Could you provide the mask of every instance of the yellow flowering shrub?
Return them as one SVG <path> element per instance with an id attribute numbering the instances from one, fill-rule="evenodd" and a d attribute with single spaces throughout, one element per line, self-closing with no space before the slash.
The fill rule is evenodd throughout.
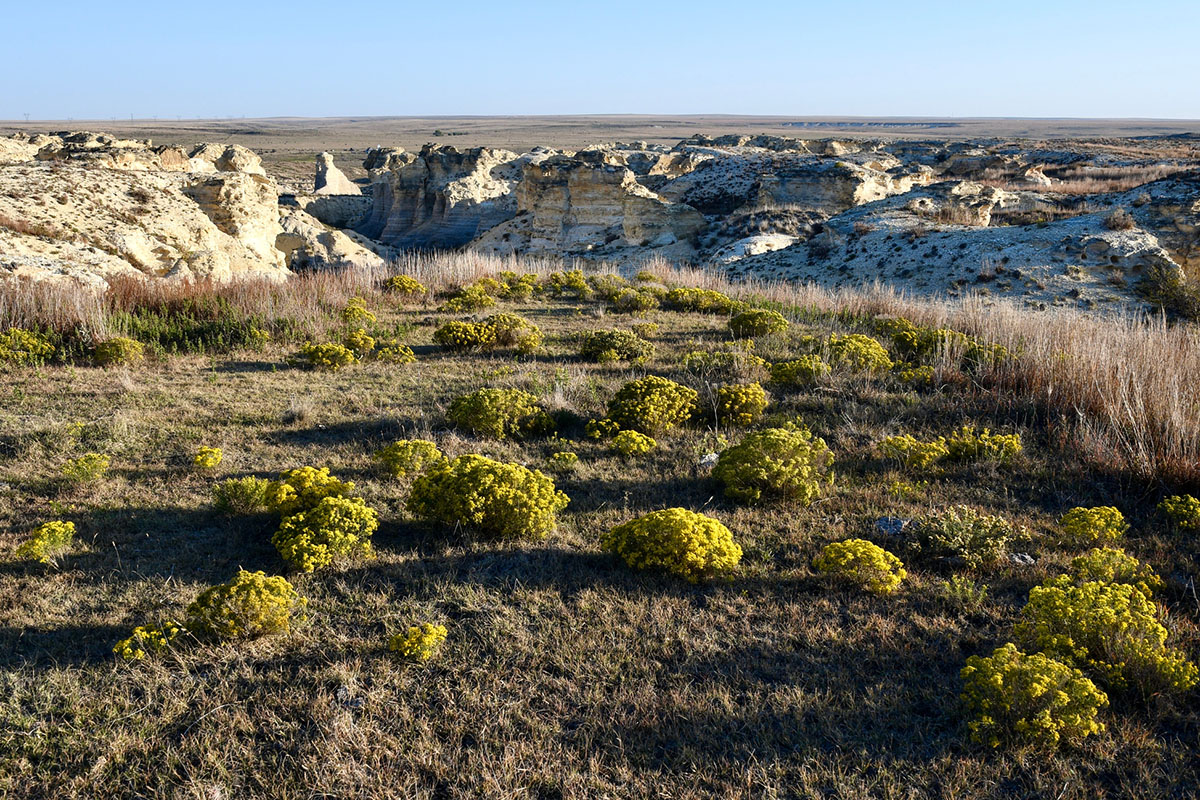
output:
<path id="1" fill-rule="evenodd" d="M 336 371 L 346 366 L 356 363 L 358 359 L 353 350 L 337 342 L 317 343 L 308 342 L 303 345 L 300 352 L 301 357 L 306 360 L 311 368 L 330 371 Z"/>
<path id="2" fill-rule="evenodd" d="M 1163 586 L 1162 579 L 1147 565 L 1142 564 L 1119 548 L 1101 547 L 1094 548 L 1072 560 L 1069 574 L 1047 582 L 1059 586 L 1066 586 L 1094 581 L 1098 582 L 1127 584 L 1135 587 L 1149 598 Z"/>
<path id="3" fill-rule="evenodd" d="M 755 503 L 768 498 L 783 498 L 807 505 L 819 497 L 823 486 L 833 480 L 832 466 L 835 459 L 823 439 L 815 436 L 805 426 L 789 423 L 782 427 L 769 428 L 748 434 L 740 443 L 722 450 L 713 469 L 713 477 L 725 486 L 725 496 L 742 503 Z"/>
<path id="4" fill-rule="evenodd" d="M 214 485 L 212 492 L 214 507 L 218 512 L 231 515 L 238 514 L 249 514 L 261 511 L 267 507 L 267 493 L 272 484 L 269 480 L 252 475 L 238 478 L 231 478 Z"/>
<path id="5" fill-rule="evenodd" d="M 366 299 L 357 296 L 350 299 L 341 313 L 341 318 L 344 323 L 359 327 L 376 323 L 378 318 L 367 308 Z"/>
<path id="6" fill-rule="evenodd" d="M 1052 582 L 1032 589 L 1016 629 L 1016 636 L 1030 647 L 1083 670 L 1111 689 L 1122 692 L 1137 689 L 1147 695 L 1166 690 L 1186 691 L 1197 684 L 1197 668 L 1179 652 L 1167 647 L 1168 632 L 1159 620 L 1156 605 L 1138 588 L 1129 584 L 1088 581 L 1073 586 Z"/>
<path id="7" fill-rule="evenodd" d="M 557 298 L 569 293 L 581 300 L 588 299 L 592 293 L 592 289 L 582 271 L 577 269 L 564 272 L 559 270 L 546 276 L 542 284 L 543 291 Z"/>
<path id="8" fill-rule="evenodd" d="M 169 650 L 172 643 L 185 629 L 176 622 L 168 622 L 160 627 L 140 626 L 133 629 L 131 636 L 117 643 L 112 650 L 114 654 L 126 661 L 140 661 L 150 656 L 158 656 Z"/>
<path id="9" fill-rule="evenodd" d="M 434 342 L 448 349 L 457 350 L 477 349 L 484 350 L 512 347 L 523 353 L 535 352 L 544 339 L 540 329 L 531 322 L 517 315 L 504 313 L 489 316 L 480 322 L 450 321 L 440 326 L 434 333 Z"/>
<path id="10" fill-rule="evenodd" d="M 433 339 L 435 343 L 448 349 L 457 350 L 480 349 L 490 346 L 492 331 L 474 322 L 451 320 L 438 327 L 434 334 Z"/>
<path id="11" fill-rule="evenodd" d="M 93 359 L 98 366 L 114 366 L 135 363 L 144 359 L 144 347 L 141 342 L 127 337 L 115 337 L 96 344 L 93 349 Z"/>
<path id="12" fill-rule="evenodd" d="M 943 437 L 930 441 L 921 441 L 908 434 L 887 437 L 876 446 L 882 457 L 898 460 L 908 467 L 920 470 L 929 469 L 949 454 Z"/>
<path id="13" fill-rule="evenodd" d="M 330 565 L 336 559 L 347 556 L 374 557 L 370 539 L 379 524 L 377 514 L 362 499 L 330 496 L 322 499 L 316 506 L 283 518 L 271 540 L 283 559 L 296 570 L 308 572 Z"/>
<path id="14" fill-rule="evenodd" d="M 307 600 L 301 597 L 284 577 L 268 576 L 261 571 L 251 572 L 240 569 L 230 581 L 206 589 L 186 609 L 185 628 L 197 637 L 222 640 L 247 639 L 265 635 L 288 633 L 293 620 L 302 620 Z"/>
<path id="15" fill-rule="evenodd" d="M 499 439 L 517 437 L 522 435 L 547 432 L 553 428 L 553 420 L 538 404 L 538 399 L 530 393 L 517 389 L 484 388 L 472 393 L 460 396 L 453 400 L 447 413 L 448 419 L 456 426 L 484 436 Z"/>
<path id="16" fill-rule="evenodd" d="M 55 348 L 45 336 L 37 332 L 18 328 L 10 328 L 4 332 L 0 334 L 0 363 L 7 363 L 21 365 L 42 364 L 53 355 Z"/>
<path id="17" fill-rule="evenodd" d="M 88 483 L 97 481 L 104 477 L 110 467 L 111 459 L 106 455 L 90 452 L 68 461 L 61 467 L 61 474 L 69 481 L 76 483 Z"/>
<path id="18" fill-rule="evenodd" d="M 411 348 L 394 340 L 380 340 L 375 342 L 374 359 L 382 363 L 401 364 L 415 363 L 417 359 Z"/>
<path id="19" fill-rule="evenodd" d="M 319 469 L 310 466 L 306 466 L 282 472 L 279 480 L 271 482 L 266 488 L 265 499 L 268 509 L 285 516 L 314 507 L 322 500 L 328 497 L 347 497 L 353 494 L 354 488 L 353 482 L 344 482 L 331 475 L 327 466 Z"/>
<path id="20" fill-rule="evenodd" d="M 657 447 L 657 442 L 652 438 L 633 430 L 624 430 L 616 434 L 612 443 L 613 449 L 626 458 L 648 454 Z"/>
<path id="21" fill-rule="evenodd" d="M 1190 531 L 1200 531 L 1200 499 L 1190 495 L 1177 495 L 1164 498 L 1157 507 L 1158 511 L 1181 530 Z"/>
<path id="22" fill-rule="evenodd" d="M 258 351 L 263 350 L 272 338 L 269 331 L 252 326 L 250 327 L 247 334 L 247 345 L 250 349 Z"/>
<path id="23" fill-rule="evenodd" d="M 18 560 L 32 560 L 47 564 L 51 563 L 60 555 L 70 548 L 74 540 L 75 526 L 73 522 L 65 521 L 51 521 L 38 526 L 30 535 L 30 537 L 17 548 L 14 555 Z"/>
<path id="24" fill-rule="evenodd" d="M 922 365 L 905 362 L 896 362 L 893 367 L 893 373 L 900 381 L 912 384 L 929 386 L 934 383 L 936 376 L 934 367 L 927 365 Z"/>
<path id="25" fill-rule="evenodd" d="M 520 301 L 529 299 L 539 288 L 539 276 L 535 273 L 525 273 L 519 274 L 513 271 L 502 271 L 499 275 L 503 285 L 499 295 L 510 300 Z"/>
<path id="26" fill-rule="evenodd" d="M 418 474 L 426 470 L 430 466 L 443 460 L 444 456 L 435 443 L 427 440 L 399 440 L 378 450 L 373 457 L 382 470 L 394 478 L 400 479 Z"/>
<path id="27" fill-rule="evenodd" d="M 626 383 L 608 403 L 608 417 L 623 429 L 631 429 L 649 435 L 664 433 L 690 419 L 696 407 L 697 394 L 694 390 L 659 376 L 649 376 Z"/>
<path id="28" fill-rule="evenodd" d="M 732 570 L 740 562 L 743 552 L 726 526 L 716 519 L 681 508 L 671 508 L 650 513 L 615 527 L 601 537 L 601 548 L 617 555 L 631 568 L 661 570 L 693 582 L 713 577 Z"/>
<path id="29" fill-rule="evenodd" d="M 891 594 L 908 575 L 902 563 L 894 554 L 866 540 L 860 539 L 848 539 L 844 541 L 828 544 L 814 561 L 814 567 L 821 573 L 852 584 L 872 593 L 882 595 Z"/>
<path id="30" fill-rule="evenodd" d="M 419 517 L 449 524 L 472 526 L 490 537 L 518 539 L 543 539 L 555 528 L 557 513 L 567 506 L 569 501 L 566 495 L 556 490 L 554 482 L 542 472 L 511 463 L 501 463 L 482 456 L 470 454 L 436 464 L 414 482 L 407 504 L 408 510 Z"/>
<path id="31" fill-rule="evenodd" d="M 856 373 L 875 373 L 888 371 L 893 367 L 892 361 L 886 350 L 877 340 L 862 334 L 850 334 L 846 335 L 832 334 L 828 341 L 830 360 L 833 367 Z"/>
<path id="32" fill-rule="evenodd" d="M 440 307 L 442 311 L 452 313 L 468 313 L 478 311 L 495 305 L 495 299 L 487 290 L 486 286 L 476 285 L 468 285 L 457 292 Z"/>
<path id="33" fill-rule="evenodd" d="M 428 293 L 427 287 L 414 278 L 406 275 L 395 275 L 385 280 L 382 287 L 385 292 L 412 298 L 421 297 Z"/>
<path id="34" fill-rule="evenodd" d="M 641 339 L 652 339 L 657 335 L 660 326 L 656 323 L 652 322 L 640 322 L 635 323 L 630 326 L 632 332 Z"/>
<path id="35" fill-rule="evenodd" d="M 1120 511 L 1114 507 L 1108 506 L 1076 507 L 1071 509 L 1060 518 L 1059 523 L 1063 530 L 1065 540 L 1082 545 L 1115 543 L 1121 540 L 1128 529 L 1128 525 Z"/>
<path id="36" fill-rule="evenodd" d="M 943 328 L 937 329 L 914 327 L 910 329 L 898 331 L 892 334 L 893 345 L 898 353 L 907 358 L 921 359 L 931 357 L 946 351 L 963 352 L 969 345 L 971 341 L 970 337 L 956 330 Z"/>
<path id="37" fill-rule="evenodd" d="M 734 350 L 696 351 L 685 353 L 681 362 L 684 369 L 708 381 L 728 381 L 759 380 L 766 376 L 770 367 L 766 360 L 743 349 Z"/>
<path id="38" fill-rule="evenodd" d="M 786 329 L 789 323 L 783 315 L 776 311 L 764 309 L 748 309 L 736 314 L 730 318 L 729 327 L 734 336 L 741 338 L 756 338 L 779 333 Z"/>
<path id="39" fill-rule="evenodd" d="M 223 453 L 220 448 L 205 446 L 201 446 L 196 453 L 193 459 L 193 463 L 197 468 L 209 470 L 214 469 L 222 463 L 223 457 Z"/>
<path id="40" fill-rule="evenodd" d="M 660 307 L 660 302 L 654 294 L 648 291 L 626 288 L 616 293 L 610 300 L 610 309 L 616 313 L 637 314 L 642 314 Z"/>
<path id="41" fill-rule="evenodd" d="M 967 425 L 945 437 L 948 459 L 954 461 L 993 461 L 1005 466 L 1010 465 L 1023 452 L 1020 434 L 993 434 L 988 427 L 979 432 L 974 425 Z"/>
<path id="42" fill-rule="evenodd" d="M 816 382 L 830 372 L 830 367 L 823 361 L 819 355 L 809 354 L 790 361 L 777 363 L 771 366 L 770 371 L 771 382 L 781 386 L 806 386 Z"/>
<path id="43" fill-rule="evenodd" d="M 665 295 L 662 302 L 663 307 L 670 310 L 688 312 L 687 311 L 714 314 L 731 314 L 738 307 L 738 303 L 723 293 L 714 290 L 684 287 L 670 289 Z"/>
<path id="44" fill-rule="evenodd" d="M 1106 729 L 1097 719 L 1098 712 L 1108 704 L 1108 696 L 1080 671 L 1041 653 L 1026 655 L 1010 643 L 995 650 L 990 657 L 972 656 L 961 672 L 964 687 L 962 698 L 972 719 L 968 724 L 972 739 L 981 744 L 996 747 L 1009 742 L 1026 743 L 1052 748 L 1062 743 L 1073 743 Z"/>
<path id="45" fill-rule="evenodd" d="M 609 419 L 590 419 L 585 426 L 585 437 L 590 439 L 597 440 L 605 439 L 614 437 L 620 430 L 620 426 L 616 423 Z"/>
<path id="46" fill-rule="evenodd" d="M 446 627 L 440 624 L 424 623 L 425 624 L 410 627 L 405 634 L 396 634 L 389 640 L 388 649 L 404 658 L 421 663 L 429 661 L 435 654 L 447 637 L 448 631 Z"/>
<path id="47" fill-rule="evenodd" d="M 347 348 L 353 352 L 358 359 L 364 359 L 371 354 L 375 347 L 375 339 L 369 335 L 365 329 L 360 327 L 349 329 L 343 333 L 342 344 Z"/>
<path id="48" fill-rule="evenodd" d="M 744 427 L 752 424 L 761 418 L 768 404 L 768 395 L 759 383 L 731 384 L 719 387 L 716 394 L 716 412 L 718 423 L 739 427 Z"/>
<path id="49" fill-rule="evenodd" d="M 913 550 L 936 557 L 947 557 L 961 560 L 967 567 L 973 569 L 998 560 L 1004 556 L 1014 533 L 1013 525 L 1002 517 L 987 514 L 965 505 L 955 505 L 931 513 L 920 520 L 912 544 Z"/>
<path id="50" fill-rule="evenodd" d="M 580 355 L 583 359 L 596 362 L 610 362 L 620 360 L 641 361 L 649 358 L 653 355 L 655 348 L 653 344 L 642 339 L 632 332 L 612 329 L 587 331 L 581 338 Z"/>
<path id="51" fill-rule="evenodd" d="M 551 454 L 548 460 L 548 465 L 550 469 L 561 472 L 571 471 L 577 467 L 579 460 L 578 454 L 570 451 L 562 451 Z"/>

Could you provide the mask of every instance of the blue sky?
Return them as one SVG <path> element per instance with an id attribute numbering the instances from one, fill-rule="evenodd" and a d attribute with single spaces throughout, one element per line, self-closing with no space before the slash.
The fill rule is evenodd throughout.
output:
<path id="1" fill-rule="evenodd" d="M 0 119 L 73 119 L 211 117 L 625 113 L 919 116 L 1142 117 L 1200 119 L 1200 3 L 1195 0 L 1011 0 L 1007 2 L 793 2 L 773 0 L 672 3 L 625 2 L 367 2 L 127 2 L 85 3 L 72 0 L 47 5 L 29 2 L 7 4 L 0 60 Z"/>

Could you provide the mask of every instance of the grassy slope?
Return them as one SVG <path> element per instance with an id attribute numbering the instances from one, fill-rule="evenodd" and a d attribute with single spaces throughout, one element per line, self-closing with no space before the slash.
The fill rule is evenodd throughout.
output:
<path id="1" fill-rule="evenodd" d="M 447 431 L 443 412 L 454 395 L 485 385 L 521 386 L 587 419 L 633 371 L 579 362 L 570 333 L 629 319 L 595 320 L 569 302 L 505 305 L 537 322 L 548 334 L 546 353 L 533 358 L 444 354 L 431 346 L 430 309 L 392 307 L 373 297 L 383 327 L 401 325 L 421 361 L 404 367 L 369 364 L 326 375 L 286 367 L 287 348 L 225 356 L 178 356 L 125 371 L 63 366 L 10 371 L 0 392 L 0 508 L 0 550 L 8 551 L 36 523 L 59 516 L 76 521 L 82 545 L 55 568 L 0 563 L 0 796 L 311 797 L 702 797 L 1180 796 L 1200 781 L 1195 759 L 1200 717 L 1168 706 L 1110 711 L 1108 731 L 1079 750 L 1048 756 L 1032 751 L 988 752 L 966 744 L 957 673 L 967 657 L 1003 643 L 1031 585 L 1060 570 L 1074 553 L 1054 545 L 1053 520 L 1072 504 L 1116 503 L 1136 526 L 1128 548 L 1166 574 L 1194 572 L 1188 546 L 1159 531 L 1143 486 L 1052 453 L 1050 433 L 1031 416 L 989 419 L 993 398 L 969 382 L 920 392 L 885 379 L 836 378 L 813 391 L 775 392 L 774 417 L 802 416 L 838 454 L 836 487 L 811 508 L 741 508 L 725 502 L 697 462 L 737 432 L 693 430 L 659 440 L 663 448 L 644 461 L 622 462 L 602 444 L 579 441 L 580 468 L 557 482 L 572 499 L 556 533 L 543 543 L 498 544 L 414 522 L 402 508 L 407 488 L 374 472 L 369 454 L 394 438 L 432 436 L 451 455 L 474 451 L 541 467 L 551 450 L 545 440 L 499 444 Z M 156 662 L 115 663 L 109 649 L 133 627 L 178 614 L 197 592 L 243 568 L 285 571 L 269 541 L 273 519 L 221 518 L 207 507 L 212 478 L 190 470 L 190 456 L 201 443 L 224 448 L 223 477 L 318 464 L 354 481 L 383 518 L 375 561 L 293 580 L 312 608 L 312 620 L 291 635 L 234 646 L 195 646 Z M 914 516 L 953 502 L 972 503 L 1031 528 L 1035 567 L 999 564 L 973 577 L 991 587 L 985 604 L 969 611 L 939 595 L 947 568 L 915 560 L 903 590 L 886 600 L 848 592 L 821 579 L 809 565 L 823 544 L 849 536 L 873 537 L 879 515 Z M 680 504 L 724 520 L 747 551 L 735 580 L 698 586 L 626 570 L 597 547 L 600 532 L 641 512 Z M 1011 471 L 983 465 L 949 468 L 914 499 L 890 498 L 886 488 L 902 474 L 873 455 L 871 445 L 889 433 L 942 434 L 965 420 L 1023 432 L 1028 455 Z M 729 341 L 723 318 L 653 312 L 661 334 L 648 371 L 696 383 L 677 366 L 682 353 Z M 388 634 L 425 620 L 446 622 L 451 636 L 439 657 L 425 668 L 401 663 L 384 651 Z M 113 455 L 113 473 L 98 486 L 70 489 L 55 479 L 61 462 L 90 449 Z M 1176 587 L 1164 593 L 1179 640 L 1196 652 L 1196 610 Z M 792 327 L 791 336 L 846 326 L 820 321 Z M 786 341 L 765 344 L 772 359 L 789 351 Z"/>

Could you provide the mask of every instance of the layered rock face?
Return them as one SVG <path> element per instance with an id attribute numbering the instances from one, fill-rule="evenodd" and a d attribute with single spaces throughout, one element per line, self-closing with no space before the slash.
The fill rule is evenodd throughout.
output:
<path id="1" fill-rule="evenodd" d="M 380 268 L 385 267 L 388 250 L 353 232 L 330 229 L 298 207 L 280 207 L 280 222 L 283 231 L 275 238 L 275 247 L 281 251 L 289 269 L 295 271 L 346 268 Z"/>
<path id="2" fill-rule="evenodd" d="M 373 175 L 371 212 L 359 227 L 361 233 L 392 246 L 415 249 L 453 248 L 465 245 L 481 233 L 513 217 L 518 210 L 514 190 L 521 177 L 524 159 L 510 151 L 487 148 L 475 148 L 461 151 L 454 147 L 426 145 L 414 159 L 406 160 L 401 153 L 369 154 L 367 166 Z"/>
<path id="3" fill-rule="evenodd" d="M 114 139 L 98 133 L 69 133 L 48 137 L 32 157 L 0 167 L 0 272 L 36 278 L 71 277 L 95 284 L 115 275 L 230 280 L 243 275 L 280 279 L 287 274 L 282 253 L 275 246 L 280 228 L 275 182 L 263 174 L 258 156 L 236 145 L 203 145 L 188 151 L 175 147 L 154 147 L 150 142 Z"/>

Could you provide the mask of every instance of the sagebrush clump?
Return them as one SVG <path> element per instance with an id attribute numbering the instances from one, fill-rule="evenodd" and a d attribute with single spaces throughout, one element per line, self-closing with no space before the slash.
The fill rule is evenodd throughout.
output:
<path id="1" fill-rule="evenodd" d="M 291 584 L 283 577 L 266 575 L 263 571 L 250 572 L 240 569 L 229 582 L 211 587 L 200 594 L 186 609 L 185 626 L 193 635 L 221 640 L 248 639 L 266 635 L 288 633 L 293 622 L 302 620 L 307 600 L 299 596 Z"/>
<path id="2" fill-rule="evenodd" d="M 409 511 L 420 517 L 454 525 L 470 526 L 491 537 L 517 539 L 543 539 L 555 528 L 557 513 L 567 506 L 569 501 L 566 495 L 556 490 L 554 482 L 543 473 L 515 464 L 498 462 L 483 456 L 470 454 L 436 464 L 414 482 L 407 505 Z"/>
<path id="3" fill-rule="evenodd" d="M 1027 743 L 1053 748 L 1062 743 L 1073 743 L 1104 730 L 1104 725 L 1097 720 L 1098 712 L 1108 704 L 1108 696 L 1080 671 L 1041 653 L 1025 654 L 1010 643 L 996 649 L 990 657 L 972 656 L 960 673 L 964 684 L 962 698 L 972 719 L 968 724 L 972 739 L 979 743 L 994 747 L 1010 742 Z"/>
<path id="4" fill-rule="evenodd" d="M 267 479 L 253 476 L 246 476 L 239 478 L 231 478 L 214 485 L 212 493 L 214 507 L 218 512 L 231 515 L 240 514 L 251 514 L 264 510 L 267 506 L 267 494 L 272 482 Z"/>
<path id="5" fill-rule="evenodd" d="M 349 556 L 373 558 L 371 536 L 378 527 L 378 516 L 362 499 L 331 496 L 324 498 L 313 507 L 283 518 L 272 540 L 282 558 L 294 569 L 304 572 L 310 572 L 330 565 L 337 559 Z"/>
<path id="6" fill-rule="evenodd" d="M 921 519 L 916 528 L 916 536 L 912 544 L 913 551 L 938 557 L 948 557 L 960 560 L 969 568 L 976 568 L 996 561 L 1003 557 L 1015 532 L 1012 524 L 1002 517 L 984 513 L 965 505 L 956 505 L 935 512 Z"/>
<path id="7" fill-rule="evenodd" d="M 749 434 L 740 443 L 722 451 L 713 470 L 713 477 L 725 486 L 725 496 L 742 503 L 753 503 L 772 498 L 785 499 L 808 505 L 819 496 L 824 486 L 832 481 L 834 457 L 822 438 L 817 437 L 805 426 L 790 423 L 782 427 L 769 428 Z"/>
<path id="8" fill-rule="evenodd" d="M 900 559 L 886 550 L 866 540 L 860 539 L 849 539 L 827 545 L 814 561 L 814 567 L 821 573 L 854 585 L 869 592 L 880 595 L 891 594 L 908 575 Z"/>
<path id="9" fill-rule="evenodd" d="M 620 556 L 630 568 L 662 570 L 693 582 L 714 577 L 732 570 L 740 561 L 743 553 L 728 528 L 716 519 L 681 508 L 671 508 L 650 513 L 613 528 L 601 538 L 602 549 Z"/>
<path id="10" fill-rule="evenodd" d="M 608 403 L 608 417 L 623 429 L 631 429 L 649 435 L 662 434 L 682 424 L 691 418 L 695 410 L 698 396 L 696 391 L 660 376 L 649 376 L 626 383 Z"/>
<path id="11" fill-rule="evenodd" d="M 44 523 L 33 530 L 28 539 L 17 548 L 14 554 L 18 560 L 31 560 L 46 564 L 52 563 L 72 546 L 76 530 L 74 522 L 65 521 L 52 521 Z"/>
<path id="12" fill-rule="evenodd" d="M 808 386 L 818 381 L 830 372 L 830 367 L 817 354 L 809 354 L 790 361 L 776 363 L 770 367 L 770 377 L 772 382 L 781 386 L 795 387 Z"/>
<path id="13" fill-rule="evenodd" d="M 760 380 L 766 375 L 770 366 L 766 360 L 744 349 L 735 350 L 695 351 L 685 354 L 681 361 L 683 368 L 708 381 L 727 381 Z"/>
<path id="14" fill-rule="evenodd" d="M 434 464 L 443 460 L 444 456 L 435 443 L 427 440 L 416 439 L 396 441 L 376 451 L 373 457 L 383 471 L 394 478 L 401 479 L 421 473 Z"/>
<path id="15" fill-rule="evenodd" d="M 485 388 L 459 397 L 452 401 L 446 416 L 454 425 L 481 435 L 497 439 L 510 438 L 550 431 L 553 427 L 553 419 L 540 407 L 537 397 L 523 390 L 511 389 Z"/>
<path id="16" fill-rule="evenodd" d="M 432 623 L 424 623 L 417 626 L 412 626 L 403 634 L 396 634 L 389 640 L 388 649 L 404 658 L 420 663 L 428 662 L 434 655 L 447 638 L 448 630 L 446 626 Z"/>

